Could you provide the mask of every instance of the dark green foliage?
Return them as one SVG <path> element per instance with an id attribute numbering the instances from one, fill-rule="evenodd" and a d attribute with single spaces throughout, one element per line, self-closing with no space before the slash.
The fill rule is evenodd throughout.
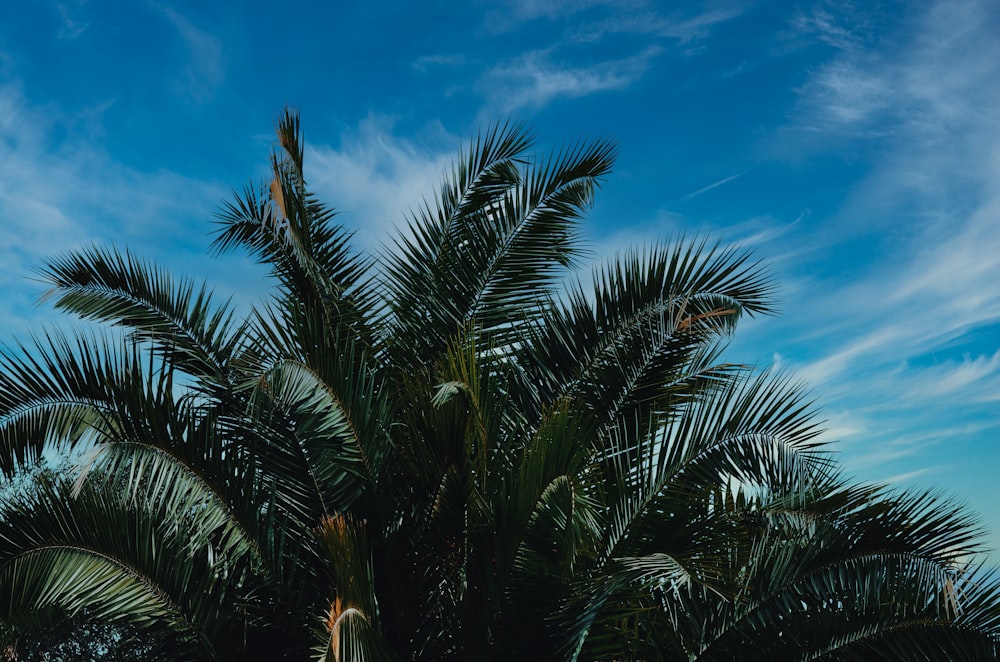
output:
<path id="1" fill-rule="evenodd" d="M 220 212 L 216 249 L 246 251 L 272 269 L 274 296 L 240 322 L 201 285 L 177 279 L 119 249 L 88 248 L 53 260 L 41 270 L 57 308 L 118 328 L 106 336 L 49 334 L 0 355 L 0 470 L 10 478 L 30 468 L 46 448 L 81 459 L 71 478 L 50 477 L 0 496 L 0 621 L 6 654 L 223 660 L 330 659 L 601 659 L 616 660 L 995 659 L 1000 638 L 1000 582 L 977 565 L 980 531 L 964 510 L 937 495 L 901 493 L 845 481 L 818 440 L 818 423 L 801 387 L 782 375 L 758 374 L 720 358 L 742 317 L 773 312 L 773 288 L 766 271 L 743 251 L 684 239 L 630 251 L 596 268 L 592 288 L 566 278 L 584 255 L 577 224 L 612 165 L 615 150 L 606 143 L 581 144 L 536 160 L 526 131 L 510 123 L 489 128 L 460 156 L 438 193 L 415 212 L 385 254 L 370 258 L 357 253 L 332 212 L 307 191 L 298 116 L 287 111 L 279 123 L 272 181 L 239 194 Z"/>

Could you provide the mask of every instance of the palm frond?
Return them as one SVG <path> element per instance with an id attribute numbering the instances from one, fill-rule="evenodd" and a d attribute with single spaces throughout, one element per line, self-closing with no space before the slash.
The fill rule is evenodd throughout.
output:
<path id="1" fill-rule="evenodd" d="M 665 532 L 671 529 L 658 523 L 676 511 L 676 505 L 704 496 L 706 489 L 733 481 L 767 485 L 772 483 L 801 486 L 829 471 L 831 460 L 816 439 L 819 431 L 809 404 L 796 386 L 781 376 L 762 375 L 755 378 L 747 377 L 721 385 L 689 404 L 651 438 L 635 439 L 628 434 L 613 434 L 608 437 L 607 462 L 608 480 L 617 498 L 611 505 L 614 513 L 609 538 L 609 558 L 621 544 L 639 544 L 642 550 L 657 538 L 655 531 Z"/>
<path id="2" fill-rule="evenodd" d="M 386 645 L 378 634 L 379 615 L 371 556 L 363 522 L 357 522 L 345 515 L 325 516 L 314 533 L 328 563 L 329 577 L 334 594 L 324 620 L 322 660 L 388 660 Z"/>
<path id="3" fill-rule="evenodd" d="M 457 166 L 452 178 L 444 184 L 436 212 L 426 205 L 409 225 L 409 234 L 396 239 L 396 253 L 385 258 L 386 289 L 391 298 L 396 342 L 408 343 L 403 350 L 430 357 L 440 354 L 454 335 L 474 320 L 487 331 L 497 331 L 524 317 L 524 304 L 535 298 L 530 287 L 544 288 L 552 283 L 558 267 L 567 265 L 577 252 L 573 228 L 581 207 L 588 204 L 595 181 L 609 169 L 612 149 L 602 142 L 555 156 L 550 163 L 537 167 L 527 166 L 521 155 L 530 142 L 519 126 L 497 125 L 471 147 L 467 159 Z"/>
<path id="4" fill-rule="evenodd" d="M 20 344 L 14 349 L 0 351 L 0 436 L 6 448 L 0 459 L 0 467 L 8 476 L 20 466 L 34 461 L 47 446 L 64 446 L 70 449 L 86 445 L 106 434 L 114 434 L 120 425 L 119 410 L 127 410 L 132 398 L 122 392 L 132 388 L 115 388 L 126 383 L 144 390 L 146 378 L 139 355 L 124 342 L 82 335 L 72 338 L 58 332 L 50 332 L 44 336 L 34 338 L 30 345 Z"/>
<path id="5" fill-rule="evenodd" d="M 662 244 L 629 253 L 594 272 L 595 292 L 590 297 L 579 283 L 570 289 L 567 302 L 554 305 L 542 323 L 528 327 L 520 357 L 529 381 L 542 397 L 542 406 L 566 395 L 579 395 L 591 401 L 597 411 L 620 412 L 627 402 L 646 402 L 683 381 L 696 357 L 711 355 L 710 347 L 732 329 L 741 315 L 771 312 L 772 286 L 765 271 L 744 253 L 732 248 L 709 247 L 703 242 L 679 242 L 672 248 Z M 705 384 L 723 376 L 730 367 L 718 364 L 714 371 L 703 372 Z M 684 390 L 673 388 L 675 396 Z"/>
<path id="6" fill-rule="evenodd" d="M 269 265 L 291 301 L 307 310 L 321 311 L 329 326 L 344 325 L 353 329 L 369 344 L 375 342 L 369 319 L 376 307 L 375 291 L 367 275 L 373 261 L 354 252 L 349 244 L 352 234 L 334 223 L 335 211 L 321 203 L 307 190 L 303 172 L 304 143 L 296 114 L 287 110 L 278 126 L 278 138 L 284 155 L 274 154 L 271 162 L 273 177 L 270 185 L 259 190 L 248 186 L 217 214 L 219 226 L 212 248 L 221 253 L 239 247 L 247 250 L 261 262 Z"/>
<path id="7" fill-rule="evenodd" d="M 23 503 L 3 504 L 3 517 L 6 524 L 0 537 L 0 582 L 11 599 L 4 607 L 14 610 L 33 610 L 54 605 L 73 615 L 86 610 L 89 617 L 111 623 L 119 621 L 143 628 L 160 628 L 173 635 L 174 642 L 195 656 L 214 657 L 214 648 L 233 624 L 217 606 L 227 593 L 237 590 L 240 577 L 225 577 L 227 569 L 214 561 L 205 548 L 192 550 L 184 528 L 164 512 L 141 505 L 134 508 L 116 494 L 88 487 L 71 499 L 67 482 L 49 485 L 42 484 Z"/>
<path id="8" fill-rule="evenodd" d="M 53 286 L 45 297 L 53 299 L 55 307 L 86 319 L 106 322 L 128 328 L 137 340 L 151 342 L 168 362 L 193 376 L 215 382 L 224 382 L 227 378 L 229 359 L 238 352 L 245 326 L 233 322 L 233 312 L 228 303 L 216 304 L 204 283 L 199 288 L 190 280 L 176 281 L 165 271 L 136 259 L 130 252 L 92 247 L 51 260 L 40 272 L 42 279 Z"/>
<path id="9" fill-rule="evenodd" d="M 280 477 L 282 490 L 306 476 L 313 476 L 311 494 L 322 502 L 319 512 L 330 514 L 349 508 L 364 492 L 368 517 L 377 517 L 379 487 L 385 479 L 386 461 L 392 450 L 387 428 L 388 408 L 387 397 L 368 351 L 355 335 L 328 328 L 321 316 L 294 312 L 294 324 L 284 324 L 281 317 L 259 315 L 256 326 L 258 331 L 255 352 L 261 359 L 244 367 L 246 374 L 254 376 L 241 386 L 249 397 L 247 414 L 253 419 L 269 423 L 272 429 L 259 452 L 267 474 Z M 287 458 L 289 473 L 280 473 L 270 457 L 274 452 Z"/>

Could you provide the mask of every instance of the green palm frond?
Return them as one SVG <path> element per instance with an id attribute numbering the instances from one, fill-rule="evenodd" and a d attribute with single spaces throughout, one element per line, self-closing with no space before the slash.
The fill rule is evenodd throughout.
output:
<path id="1" fill-rule="evenodd" d="M 283 324 L 280 315 L 269 310 L 270 316 L 258 315 L 256 327 L 258 333 L 253 355 L 261 357 L 243 367 L 250 377 L 240 388 L 248 397 L 247 412 L 253 420 L 265 422 L 268 436 L 258 448 L 259 461 L 266 464 L 268 473 L 280 477 L 280 491 L 310 475 L 312 485 L 302 491 L 319 500 L 318 511 L 302 511 L 331 514 L 350 507 L 363 494 L 375 497 L 385 477 L 387 459 L 392 451 L 388 430 L 388 402 L 370 353 L 355 335 L 328 328 L 321 318 L 293 313 L 294 325 Z M 368 516 L 376 517 L 380 506 L 375 499 L 364 504 Z M 287 458 L 278 465 L 273 461 L 272 454 Z M 278 469 L 287 466 L 287 474 Z"/>
<path id="2" fill-rule="evenodd" d="M 595 292 L 590 297 L 578 283 L 570 289 L 567 302 L 556 305 L 538 325 L 528 326 L 521 357 L 528 378 L 541 395 L 543 405 L 565 395 L 579 395 L 593 402 L 595 409 L 613 414 L 627 409 L 627 403 L 647 403 L 663 394 L 681 398 L 688 389 L 676 387 L 689 378 L 695 357 L 711 356 L 710 347 L 731 330 L 742 314 L 768 313 L 772 308 L 772 287 L 764 270 L 736 249 L 707 248 L 705 243 L 683 242 L 672 248 L 659 244 L 642 251 L 634 251 L 594 272 Z M 707 364 L 702 360 L 698 370 L 705 384 L 724 376 L 731 366 Z"/>
<path id="3" fill-rule="evenodd" d="M 386 289 L 395 302 L 393 307 L 397 342 L 406 342 L 405 350 L 427 358 L 437 356 L 456 333 L 474 320 L 487 331 L 499 332 L 538 313 L 540 297 L 578 253 L 574 223 L 584 207 L 589 206 L 596 181 L 609 171 L 614 149 L 605 143 L 595 143 L 557 154 L 539 166 L 525 165 L 519 170 L 520 153 L 528 144 L 517 128 L 505 126 L 491 129 L 486 140 L 472 148 L 467 162 L 457 168 L 455 180 L 446 184 L 437 214 L 427 207 L 410 225 L 411 236 L 397 239 L 398 252 L 386 259 Z M 469 167 L 480 169 L 470 177 Z"/>
<path id="4" fill-rule="evenodd" d="M 373 479 L 367 468 L 371 464 L 365 454 L 365 439 L 361 439 L 340 397 L 308 367 L 292 361 L 285 361 L 276 364 L 262 376 L 250 396 L 250 415 L 274 427 L 283 426 L 288 434 L 272 436 L 267 450 L 276 449 L 276 445 L 287 442 L 295 446 L 288 452 L 301 455 L 301 466 L 296 466 L 285 479 L 289 481 L 299 481 L 304 474 L 310 476 L 312 485 L 304 491 L 310 491 L 317 500 L 324 515 L 349 508 L 363 491 L 363 483 Z M 270 461 L 268 455 L 261 449 L 262 461 Z M 271 473 L 277 473 L 278 466 L 272 466 Z M 289 485 L 283 482 L 282 490 Z"/>
<path id="5" fill-rule="evenodd" d="M 141 355 L 120 340 L 100 339 L 80 334 L 75 339 L 58 332 L 52 332 L 34 339 L 30 345 L 19 344 L 16 349 L 0 351 L 0 434 L 7 450 L 0 459 L 0 467 L 8 475 L 18 467 L 37 459 L 48 445 L 68 449 L 84 446 L 105 435 L 118 433 L 123 422 L 118 413 L 125 410 L 127 420 L 131 419 L 130 409 L 135 389 L 145 392 L 147 378 L 144 374 Z"/>
<path id="6" fill-rule="evenodd" d="M 605 141 L 579 146 L 554 154 L 540 164 L 527 169 L 520 186 L 510 190 L 497 205 L 470 219 L 461 264 L 464 270 L 456 274 L 458 282 L 471 289 L 474 296 L 465 312 L 467 320 L 474 319 L 487 329 L 500 329 L 525 319 L 523 310 L 535 308 L 538 303 L 538 291 L 547 291 L 566 268 L 574 265 L 581 254 L 575 223 L 592 203 L 594 191 L 600 179 L 611 170 L 615 149 Z"/>
<path id="7" fill-rule="evenodd" d="M 250 560 L 257 571 L 267 572 L 258 540 L 260 525 L 259 511 L 265 503 L 266 493 L 255 484 L 256 475 L 246 470 L 237 453 L 230 448 L 226 457 L 225 446 L 204 430 L 190 432 L 180 439 L 123 440 L 99 443 L 86 457 L 86 471 L 76 481 L 74 495 L 82 489 L 85 477 L 95 474 L 96 480 L 109 482 L 109 489 L 136 503 L 148 503 L 180 519 L 193 546 L 211 545 L 213 555 L 225 559 Z M 188 520 L 184 515 L 194 512 L 200 513 L 196 520 Z"/>
<path id="8" fill-rule="evenodd" d="M 427 202 L 408 224 L 409 236 L 404 234 L 396 239 L 397 254 L 387 257 L 386 267 L 392 278 L 386 286 L 392 294 L 399 325 L 415 325 L 420 321 L 421 305 L 448 274 L 446 270 L 454 258 L 454 252 L 464 239 L 465 225 L 470 215 L 480 214 L 522 181 L 518 165 L 524 162 L 523 153 L 531 146 L 531 139 L 520 125 L 505 123 L 491 126 L 471 144 L 463 159 L 458 160 L 442 185 L 434 209 Z"/>
<path id="9" fill-rule="evenodd" d="M 371 553 L 365 532 L 364 524 L 344 515 L 324 517 L 314 533 L 327 561 L 333 595 L 325 614 L 322 635 L 323 648 L 319 659 L 323 661 L 372 660 L 390 660 L 387 646 L 379 635 L 379 615 Z"/>
<path id="10" fill-rule="evenodd" d="M 781 650 L 792 660 L 809 651 L 839 659 L 837 649 L 868 646 L 882 632 L 918 630 L 923 627 L 941 632 L 938 645 L 950 645 L 952 626 L 968 608 L 980 618 L 988 612 L 972 596 L 978 591 L 996 591 L 995 580 L 981 574 L 983 584 L 974 584 L 968 579 L 979 574 L 966 563 L 974 549 L 964 545 L 976 537 L 976 523 L 955 504 L 929 494 L 885 494 L 882 490 L 833 480 L 825 490 L 789 499 L 763 499 L 759 503 L 763 517 L 755 517 L 759 532 L 755 550 L 742 573 L 745 584 L 740 597 L 714 625 L 703 659 L 724 659 L 738 650 L 762 659 Z M 990 639 L 988 625 L 976 631 L 983 642 Z M 775 621 L 786 623 L 788 631 L 783 635 L 772 627 Z M 920 651 L 919 636 L 903 635 L 916 649 Z M 745 641 L 754 640 L 757 653 L 748 652 Z"/>
<path id="11" fill-rule="evenodd" d="M 130 330 L 138 341 L 150 341 L 168 362 L 191 375 L 214 383 L 227 380 L 229 360 L 238 352 L 245 326 L 234 323 L 233 312 L 228 303 L 216 304 L 204 283 L 199 287 L 189 280 L 176 281 L 163 270 L 139 260 L 128 252 L 92 247 L 50 261 L 40 272 L 42 279 L 53 286 L 45 297 L 53 299 L 55 306 L 82 318 L 119 325 Z"/>
<path id="12" fill-rule="evenodd" d="M 231 202 L 227 202 L 218 215 L 219 227 L 212 247 L 220 253 L 239 247 L 246 249 L 261 262 L 269 265 L 294 305 L 321 311 L 329 325 L 346 324 L 369 343 L 375 342 L 369 320 L 376 307 L 375 290 L 366 275 L 373 261 L 356 253 L 350 248 L 351 233 L 333 222 L 336 214 L 307 191 L 303 171 L 304 146 L 297 115 L 287 110 L 277 128 L 282 155 L 272 154 L 273 178 L 269 186 L 259 191 L 249 186 Z"/>
<path id="13" fill-rule="evenodd" d="M 651 438 L 632 439 L 627 427 L 615 430 L 607 438 L 608 444 L 603 463 L 612 500 L 610 504 L 614 514 L 610 528 L 608 556 L 613 557 L 620 545 L 654 545 L 659 534 L 671 532 L 671 526 L 663 526 L 678 514 L 677 505 L 701 500 L 714 485 L 726 485 L 731 481 L 768 485 L 774 483 L 801 486 L 825 474 L 832 462 L 815 439 L 819 432 L 810 407 L 796 387 L 783 378 L 764 376 L 746 377 L 716 387 L 689 404 Z"/>
<path id="14" fill-rule="evenodd" d="M 508 533 L 506 542 L 512 551 L 522 543 L 524 533 L 542 495 L 558 480 L 581 475 L 593 453 L 593 446 L 596 442 L 591 420 L 584 414 L 576 410 L 569 401 L 564 401 L 546 415 L 536 433 L 522 451 L 506 485 L 507 493 L 498 505 L 499 525 Z M 501 568 L 505 566 L 498 560 Z"/>
<path id="15" fill-rule="evenodd" d="M 205 553 L 205 549 L 192 550 L 185 528 L 170 514 L 144 503 L 134 506 L 117 494 L 105 490 L 87 488 L 71 499 L 67 483 L 41 484 L 23 503 L 3 504 L 5 525 L 0 541 L 0 580 L 11 599 L 4 607 L 16 611 L 56 606 L 72 615 L 86 609 L 91 618 L 111 623 L 120 620 L 136 627 L 161 629 L 170 634 L 174 645 L 182 646 L 194 657 L 214 657 L 214 648 L 233 625 L 218 607 L 227 594 L 238 589 L 239 577 L 226 575 L 227 569 Z"/>
<path id="16" fill-rule="evenodd" d="M 370 623 L 362 612 L 354 608 L 347 608 L 336 616 L 331 625 L 331 633 L 323 654 L 317 657 L 322 662 L 387 662 L 396 658 L 388 653 L 386 646 L 374 631 Z"/>

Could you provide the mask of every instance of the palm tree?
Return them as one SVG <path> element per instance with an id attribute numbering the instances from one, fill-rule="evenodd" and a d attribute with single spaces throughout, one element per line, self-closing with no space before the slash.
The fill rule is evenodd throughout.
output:
<path id="1" fill-rule="evenodd" d="M 418 208 L 384 253 L 372 259 L 355 251 L 332 210 L 309 193 L 303 175 L 303 142 L 297 115 L 287 111 L 280 120 L 270 183 L 246 188 L 220 211 L 216 249 L 247 251 L 272 270 L 274 294 L 243 319 L 202 285 L 172 276 L 123 250 L 88 248 L 52 260 L 41 270 L 56 308 L 110 326 L 106 334 L 48 332 L 0 357 L 0 470 L 14 477 L 48 452 L 78 457 L 73 474 L 7 493 L 0 504 L 0 612 L 10 652 L 68 619 L 110 627 L 171 659 L 325 659 L 761 659 L 995 659 L 1000 641 L 1000 583 L 977 562 L 981 536 L 974 519 L 946 498 L 854 484 L 839 475 L 802 388 L 785 375 L 756 372 L 721 360 L 722 349 L 742 317 L 772 313 L 773 287 L 765 269 L 740 250 L 685 239 L 632 250 L 595 269 L 591 288 L 570 277 L 584 255 L 577 226 L 615 157 L 606 142 L 582 143 L 542 158 L 531 158 L 532 140 L 518 124 L 495 124 L 467 147 L 431 201 Z"/>

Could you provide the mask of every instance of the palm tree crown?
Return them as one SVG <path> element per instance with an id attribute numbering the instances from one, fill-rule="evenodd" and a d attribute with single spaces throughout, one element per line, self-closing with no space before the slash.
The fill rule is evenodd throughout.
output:
<path id="1" fill-rule="evenodd" d="M 333 212 L 308 191 L 303 175 L 304 145 L 296 113 L 281 117 L 270 182 L 235 195 L 219 214 L 216 249 L 246 251 L 271 269 L 273 295 L 244 318 L 199 283 L 175 278 L 124 250 L 89 248 L 50 260 L 41 271 L 57 309 L 118 328 L 104 335 L 49 332 L 0 356 L 0 470 L 17 476 L 49 449 L 81 458 L 74 475 L 46 477 L 3 496 L 0 510 L 0 621 L 12 655 L 65 619 L 111 627 L 156 654 L 177 659 L 406 659 L 996 659 L 1000 642 L 1000 583 L 977 562 L 980 534 L 975 520 L 947 498 L 856 484 L 839 475 L 802 388 L 783 374 L 760 373 L 721 360 L 722 349 L 741 318 L 773 312 L 773 286 L 765 269 L 740 250 L 686 239 L 629 250 L 594 270 L 592 281 L 566 280 L 583 256 L 578 224 L 615 157 L 607 142 L 584 143 L 533 159 L 531 137 L 517 124 L 492 125 L 467 147 L 437 190 L 377 258 L 357 253 Z"/>

